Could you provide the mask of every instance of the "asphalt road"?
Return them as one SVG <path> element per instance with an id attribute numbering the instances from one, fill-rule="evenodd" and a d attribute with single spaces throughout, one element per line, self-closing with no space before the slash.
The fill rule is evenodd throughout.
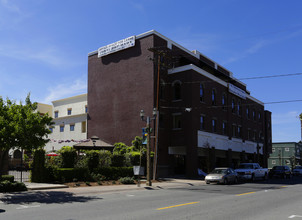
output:
<path id="1" fill-rule="evenodd" d="M 7 220 L 50 220 L 117 219 L 187 219 L 263 219 L 267 220 L 302 219 L 302 177 L 296 178 L 289 180 L 279 180 L 275 179 L 266 181 L 258 181 L 254 183 L 242 183 L 234 185 L 216 185 L 216 184 L 196 186 L 186 186 L 170 188 L 130 191 L 125 191 L 116 193 L 71 194 L 73 193 L 51 191 L 35 192 L 23 194 L 19 193 L 13 194 L 8 198 L 0 200 L 0 219 Z"/>

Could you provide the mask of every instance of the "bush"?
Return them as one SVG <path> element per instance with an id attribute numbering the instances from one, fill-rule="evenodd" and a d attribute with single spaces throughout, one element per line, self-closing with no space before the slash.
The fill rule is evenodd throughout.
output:
<path id="1" fill-rule="evenodd" d="M 127 151 L 128 146 L 125 144 L 121 142 L 117 142 L 119 143 L 115 143 L 114 146 L 113 153 L 121 154 L 125 154 Z"/>
<path id="2" fill-rule="evenodd" d="M 110 151 L 106 150 L 101 150 L 99 153 L 99 166 L 104 167 L 109 167 L 111 165 L 111 161 L 112 155 Z"/>
<path id="3" fill-rule="evenodd" d="M 120 178 L 119 181 L 120 182 L 123 184 L 134 184 L 134 178 L 132 177 L 122 177 L 124 178 Z"/>
<path id="4" fill-rule="evenodd" d="M 3 181 L 8 180 L 10 182 L 14 182 L 14 176 L 12 175 L 2 175 L 0 180 Z"/>
<path id="5" fill-rule="evenodd" d="M 0 183 L 0 192 L 12 192 L 27 191 L 27 189 L 24 183 L 20 182 L 10 182 L 9 180 L 5 180 L 1 182 Z"/>
<path id="6" fill-rule="evenodd" d="M 117 153 L 113 153 L 112 157 L 112 161 L 111 166 L 114 167 L 123 167 L 125 163 L 125 155 Z"/>
<path id="7" fill-rule="evenodd" d="M 34 153 L 33 163 L 32 164 L 31 177 L 31 181 L 33 182 L 37 182 L 42 183 L 40 182 L 45 182 L 46 176 L 47 176 L 45 173 L 45 150 L 41 149 L 37 149 Z"/>
<path id="8" fill-rule="evenodd" d="M 69 146 L 65 146 L 58 152 L 61 154 L 62 160 L 62 167 L 65 168 L 74 168 L 75 163 L 77 158 L 77 154 L 75 149 Z"/>
<path id="9" fill-rule="evenodd" d="M 91 172 L 99 166 L 100 158 L 99 151 L 93 150 L 91 150 L 86 152 L 87 164 L 89 171 Z"/>
<path id="10" fill-rule="evenodd" d="M 71 182 L 75 179 L 78 181 L 88 181 L 92 180 L 92 178 L 89 173 L 88 169 L 84 168 L 58 168 L 53 171 L 54 173 L 54 177 L 53 181 L 63 182 Z"/>
<path id="11" fill-rule="evenodd" d="M 96 173 L 101 175 L 105 177 L 106 180 L 117 180 L 122 177 L 132 177 L 134 176 L 133 171 L 133 167 L 102 167 L 98 169 Z"/>

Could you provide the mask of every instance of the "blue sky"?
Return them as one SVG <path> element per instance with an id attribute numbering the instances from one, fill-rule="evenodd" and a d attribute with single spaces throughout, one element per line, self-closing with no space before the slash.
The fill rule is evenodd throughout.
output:
<path id="1" fill-rule="evenodd" d="M 80 94 L 87 92 L 87 54 L 103 46 L 133 35 L 137 35 L 153 29 L 185 47 L 191 50 L 197 50 L 233 72 L 234 76 L 239 79 L 250 77 L 273 75 L 302 73 L 301 53 L 302 49 L 302 1 L 298 0 L 261 0 L 189 0 L 185 1 L 169 0 L 112 0 L 108 1 L 100 0 L 0 0 L 0 96 L 16 100 L 24 100 L 29 91 L 33 101 L 48 103 L 54 100 Z M 271 78 L 264 79 L 244 80 L 251 95 L 265 103 L 292 100 L 301 100 L 300 85 L 302 81 L 302 75 Z M 273 126 L 273 142 L 294 141 L 301 141 L 300 123 L 298 116 L 302 111 L 302 101 L 281 104 L 268 104 L 264 107 L 272 112 Z"/>

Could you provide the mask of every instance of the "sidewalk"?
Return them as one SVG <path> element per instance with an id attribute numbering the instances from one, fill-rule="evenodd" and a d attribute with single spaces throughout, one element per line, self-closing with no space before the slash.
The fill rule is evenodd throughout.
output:
<path id="1" fill-rule="evenodd" d="M 69 188 L 65 185 L 54 184 L 34 183 L 25 183 L 27 187 L 31 192 L 32 190 L 39 191 L 62 191 L 71 193 L 76 194 L 81 194 L 100 193 L 124 191 L 133 190 L 152 190 L 170 188 L 175 188 L 187 186 L 193 186 L 204 185 L 205 183 L 203 180 L 181 179 L 166 178 L 158 182 L 153 182 L 151 186 L 147 186 L 144 182 L 140 184 L 140 186 L 132 184 L 130 185 L 117 185 L 101 186 L 79 187 L 75 187 Z"/>

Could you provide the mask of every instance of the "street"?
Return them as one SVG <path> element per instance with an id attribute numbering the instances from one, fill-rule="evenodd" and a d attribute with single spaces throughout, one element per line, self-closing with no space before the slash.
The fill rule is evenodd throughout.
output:
<path id="1" fill-rule="evenodd" d="M 276 179 L 264 181 L 257 181 L 254 183 L 242 183 L 234 185 L 222 185 L 212 184 L 208 185 L 204 184 L 200 185 L 180 185 L 176 187 L 164 187 L 148 188 L 141 190 L 124 191 L 112 193 L 86 193 L 77 194 L 61 191 L 45 191 L 9 194 L 12 196 L 0 199 L 0 219 L 11 220 L 19 219 L 42 220 L 51 220 L 56 219 L 60 220 L 105 219 L 267 219 L 302 219 L 302 212 L 301 208 L 302 200 L 302 177 L 295 177 L 292 179 Z"/>

